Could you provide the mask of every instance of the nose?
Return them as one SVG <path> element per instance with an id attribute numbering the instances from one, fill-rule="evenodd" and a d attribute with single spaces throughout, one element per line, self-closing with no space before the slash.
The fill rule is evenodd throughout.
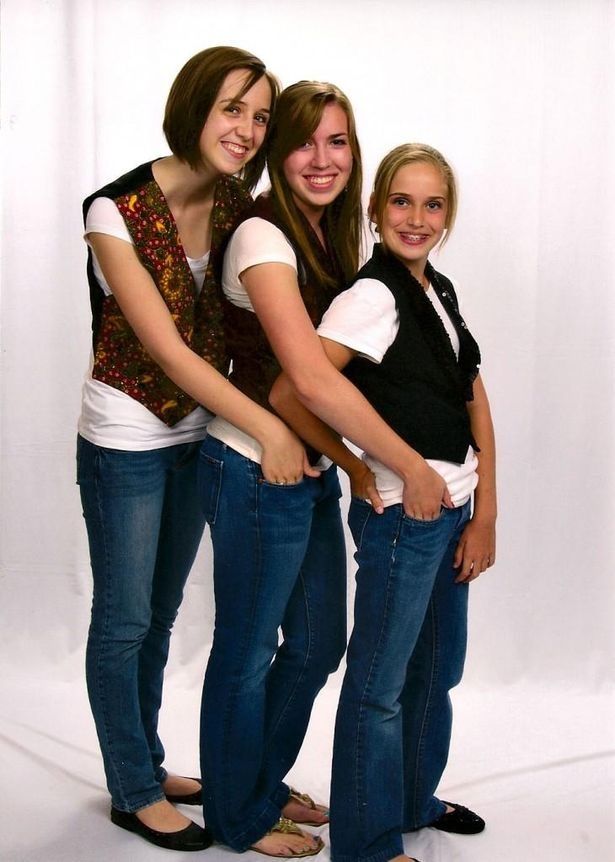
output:
<path id="1" fill-rule="evenodd" d="M 406 218 L 409 225 L 414 227 L 418 227 L 422 226 L 423 222 L 422 211 L 420 206 L 416 205 L 410 205 L 407 211 Z"/>
<path id="2" fill-rule="evenodd" d="M 329 163 L 329 156 L 326 144 L 324 143 L 319 143 L 314 146 L 312 157 L 312 163 L 314 167 L 321 169 L 328 167 Z"/>
<path id="3" fill-rule="evenodd" d="M 236 129 L 237 134 L 243 139 L 249 140 L 252 136 L 252 118 L 243 113 L 237 120 Z"/>

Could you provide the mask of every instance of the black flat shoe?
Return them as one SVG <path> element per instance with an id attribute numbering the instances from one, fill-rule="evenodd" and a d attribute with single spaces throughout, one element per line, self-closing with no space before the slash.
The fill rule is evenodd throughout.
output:
<path id="1" fill-rule="evenodd" d="M 447 805 L 453 808 L 453 811 L 444 813 L 428 826 L 450 833 L 467 834 L 476 834 L 482 832 L 485 827 L 485 821 L 478 815 L 462 805 L 449 802 L 442 801 Z"/>
<path id="2" fill-rule="evenodd" d="M 111 820 L 114 824 L 139 835 L 151 843 L 166 849 L 182 851 L 197 851 L 207 849 L 212 843 L 213 839 L 209 831 L 192 822 L 182 830 L 169 833 L 156 831 L 147 826 L 139 819 L 135 813 L 125 812 L 111 807 Z"/>
<path id="3" fill-rule="evenodd" d="M 191 780 L 197 781 L 201 785 L 201 789 L 187 794 L 169 794 L 165 793 L 165 796 L 168 801 L 174 804 L 201 805 L 203 801 L 202 798 L 202 785 L 200 779 L 192 778 Z"/>

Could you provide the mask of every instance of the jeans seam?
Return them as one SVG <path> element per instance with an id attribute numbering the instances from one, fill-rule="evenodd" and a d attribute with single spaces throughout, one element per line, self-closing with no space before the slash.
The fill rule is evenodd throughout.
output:
<path id="1" fill-rule="evenodd" d="M 309 663 L 312 654 L 313 642 L 313 632 L 311 607 L 308 593 L 305 586 L 305 580 L 300 570 L 298 577 L 298 582 L 301 586 L 305 602 L 308 637 L 308 645 L 301 670 L 290 693 L 287 698 L 284 708 L 280 712 L 277 722 L 271 731 L 271 738 L 279 727 L 288 711 L 294 699 L 296 693 L 305 675 L 305 670 Z M 264 757 L 270 747 L 270 743 L 263 752 Z"/>
<path id="2" fill-rule="evenodd" d="M 245 664 L 248 646 L 254 630 L 255 613 L 251 613 L 251 617 L 253 621 L 251 628 L 244 639 L 243 649 L 240 667 L 240 672 L 230 693 L 225 712 L 223 749 L 224 753 L 223 762 L 227 764 L 222 785 L 230 791 L 223 798 L 225 812 L 231 810 L 231 804 L 230 793 L 231 783 L 229 779 L 230 765 L 233 758 L 229 756 L 230 732 L 230 722 L 229 718 L 232 713 L 239 689 L 241 672 Z M 252 602 L 258 593 L 258 588 L 262 575 L 261 567 L 262 557 L 262 545 L 259 514 L 257 477 L 252 467 L 255 462 L 245 459 L 251 484 L 251 490 L 253 494 L 253 508 L 255 520 L 255 544 L 257 551 L 257 562 L 256 569 L 258 576 L 253 585 Z M 232 837 L 233 842 L 242 847 L 246 837 L 266 812 L 270 800 L 267 800 L 265 808 L 257 813 L 244 827 L 240 833 Z"/>
<path id="3" fill-rule="evenodd" d="M 391 583 L 396 557 L 396 552 L 402 521 L 402 516 L 398 515 L 394 539 L 392 543 L 386 587 L 386 596 L 378 641 L 376 645 L 364 688 L 359 703 L 359 715 L 357 725 L 357 752 L 355 770 L 355 785 L 357 789 L 357 797 L 355 801 L 357 813 L 357 820 L 362 831 L 364 831 L 364 819 L 360 797 L 364 796 L 363 787 L 363 776 L 361 771 L 363 767 L 364 729 L 364 702 L 367 695 L 374 671 L 377 666 L 384 632 L 389 618 Z"/>
<path id="4" fill-rule="evenodd" d="M 96 685 L 100 701 L 102 714 L 104 718 L 104 728 L 109 756 L 108 761 L 115 774 L 116 783 L 120 790 L 124 805 L 125 793 L 121 773 L 116 769 L 114 747 L 109 730 L 108 714 L 103 682 L 104 676 L 102 670 L 105 655 L 108 644 L 108 635 L 109 627 L 111 578 L 107 576 L 105 580 L 105 615 L 101 635 L 101 642 L 97 652 L 96 669 L 97 678 Z M 109 553 L 105 526 L 104 508 L 100 491 L 100 453 L 97 449 L 95 454 L 94 471 L 94 484 L 96 492 L 96 503 L 100 519 L 102 538 L 104 548 L 105 570 L 109 572 L 110 566 Z"/>
<path id="5" fill-rule="evenodd" d="M 424 740 L 427 727 L 431 716 L 431 697 L 434 686 L 434 682 L 438 674 L 439 654 L 439 632 L 434 604 L 432 599 L 430 600 L 428 612 L 430 616 L 433 630 L 433 645 L 432 652 L 431 671 L 423 718 L 417 744 L 417 753 L 414 785 L 413 808 L 413 819 L 415 824 L 417 824 L 418 811 L 418 800 L 421 788 L 420 783 L 420 776 L 422 772 L 421 766 L 424 755 Z"/>

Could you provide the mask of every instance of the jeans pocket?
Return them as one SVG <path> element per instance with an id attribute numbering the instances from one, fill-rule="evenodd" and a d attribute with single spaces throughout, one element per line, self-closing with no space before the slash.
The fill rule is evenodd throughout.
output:
<path id="1" fill-rule="evenodd" d="M 208 524 L 214 525 L 216 521 L 221 490 L 223 467 L 223 462 L 210 456 L 201 450 L 199 455 L 198 482 L 199 494 L 203 511 Z"/>
<path id="2" fill-rule="evenodd" d="M 260 478 L 258 480 L 258 484 L 267 487 L 275 489 L 290 489 L 300 487 L 304 481 L 304 476 L 297 482 L 283 482 L 279 483 L 267 481 L 261 474 Z"/>
<path id="3" fill-rule="evenodd" d="M 361 551 L 364 530 L 373 512 L 372 506 L 363 499 L 356 497 L 351 497 L 348 515 L 348 523 L 357 551 Z"/>
<path id="4" fill-rule="evenodd" d="M 442 521 L 448 511 L 450 511 L 447 507 L 441 506 L 440 511 L 436 518 L 430 519 L 418 519 L 403 513 L 403 519 L 414 524 L 426 527 L 430 525 L 435 525 Z"/>

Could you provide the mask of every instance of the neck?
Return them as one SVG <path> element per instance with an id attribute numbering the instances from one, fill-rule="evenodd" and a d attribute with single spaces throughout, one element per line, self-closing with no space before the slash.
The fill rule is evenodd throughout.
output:
<path id="1" fill-rule="evenodd" d="M 297 207 L 308 221 L 313 229 L 319 237 L 323 234 L 322 233 L 320 226 L 321 221 L 324 214 L 325 206 L 311 206 L 303 201 L 298 200 L 293 194 L 294 201 Z"/>
<path id="2" fill-rule="evenodd" d="M 156 161 L 152 169 L 155 178 L 169 204 L 181 207 L 196 203 L 205 203 L 213 200 L 215 185 L 221 175 L 204 166 L 194 170 L 186 163 L 173 155 Z"/>

